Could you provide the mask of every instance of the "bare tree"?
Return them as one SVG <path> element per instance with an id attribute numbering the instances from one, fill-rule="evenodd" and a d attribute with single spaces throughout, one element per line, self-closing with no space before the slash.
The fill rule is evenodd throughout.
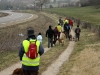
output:
<path id="1" fill-rule="evenodd" d="M 43 6 L 45 3 L 49 3 L 51 1 L 49 0 L 35 0 L 40 2 L 38 3 L 37 3 L 40 8 L 41 12 L 43 7 Z"/>

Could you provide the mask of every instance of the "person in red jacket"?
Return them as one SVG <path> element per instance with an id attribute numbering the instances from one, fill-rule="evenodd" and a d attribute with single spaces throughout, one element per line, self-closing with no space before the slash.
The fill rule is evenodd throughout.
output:
<path id="1" fill-rule="evenodd" d="M 58 34 L 59 34 L 57 27 L 55 27 L 54 30 L 54 42 L 53 43 L 55 44 L 58 38 Z"/>
<path id="2" fill-rule="evenodd" d="M 69 21 L 70 28 L 71 30 L 73 26 L 73 22 L 70 18 Z"/>

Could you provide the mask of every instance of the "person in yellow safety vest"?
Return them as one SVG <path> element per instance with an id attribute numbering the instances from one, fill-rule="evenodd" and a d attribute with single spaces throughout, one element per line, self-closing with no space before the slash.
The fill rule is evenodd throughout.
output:
<path id="1" fill-rule="evenodd" d="M 62 30 L 62 28 L 60 24 L 58 23 L 57 27 L 58 31 L 58 38 L 60 38 L 60 34 Z"/>
<path id="2" fill-rule="evenodd" d="M 19 55 L 20 59 L 22 62 L 22 68 L 24 75 L 38 75 L 39 66 L 40 60 L 40 56 L 44 53 L 44 49 L 41 43 L 39 42 L 41 41 L 36 40 L 36 37 L 35 37 L 33 28 L 29 28 L 27 31 L 28 38 L 22 41 L 21 46 L 19 51 Z M 35 59 L 32 59 L 26 56 L 26 52 L 28 52 L 28 48 L 29 48 L 30 41 L 35 41 L 36 43 L 38 55 Z"/>
<path id="3" fill-rule="evenodd" d="M 69 20 L 66 18 L 64 21 L 64 25 L 65 23 L 69 24 Z"/>

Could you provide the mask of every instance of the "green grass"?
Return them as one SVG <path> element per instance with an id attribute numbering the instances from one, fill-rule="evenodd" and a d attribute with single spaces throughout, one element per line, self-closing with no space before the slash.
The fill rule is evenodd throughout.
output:
<path id="1" fill-rule="evenodd" d="M 9 51 L 1 52 L 0 55 L 1 56 L 0 59 L 0 71 L 7 67 L 8 67 L 15 63 L 19 61 L 18 52 L 19 51 L 14 50 L 13 51 Z"/>
<path id="2" fill-rule="evenodd" d="M 69 16 L 72 17 L 82 20 L 87 22 L 87 21 L 94 24 L 99 25 L 100 25 L 100 20 L 99 22 L 100 18 L 100 15 L 99 17 L 100 13 L 100 9 L 96 9 L 93 7 L 76 7 L 78 8 L 74 7 L 69 7 L 67 8 L 56 8 L 48 9 L 44 9 L 45 11 L 58 13 L 59 14 L 65 15 L 69 17 Z"/>

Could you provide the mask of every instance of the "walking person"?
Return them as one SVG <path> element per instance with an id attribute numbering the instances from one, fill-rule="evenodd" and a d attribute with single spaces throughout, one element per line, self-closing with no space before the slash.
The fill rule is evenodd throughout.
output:
<path id="1" fill-rule="evenodd" d="M 63 21 L 60 16 L 58 23 L 62 26 L 63 26 Z"/>
<path id="2" fill-rule="evenodd" d="M 56 26 L 54 29 L 54 42 L 53 43 L 55 44 L 58 38 L 58 30 Z"/>
<path id="3" fill-rule="evenodd" d="M 48 31 L 47 29 L 46 33 L 46 37 L 48 37 L 48 48 L 53 47 L 53 41 L 54 31 L 51 26 L 50 24 Z"/>
<path id="4" fill-rule="evenodd" d="M 64 25 L 64 29 L 66 36 L 67 39 L 68 37 L 70 41 L 70 36 L 69 35 L 70 31 L 70 27 L 68 23 L 66 21 Z"/>
<path id="5" fill-rule="evenodd" d="M 76 40 L 77 41 L 78 40 L 79 42 L 80 36 L 81 29 L 80 29 L 78 24 L 76 28 L 75 28 Z"/>
<path id="6" fill-rule="evenodd" d="M 71 19 L 67 19 L 69 20 L 70 29 L 72 29 L 73 25 L 73 21 Z"/>
<path id="7" fill-rule="evenodd" d="M 64 24 L 67 23 L 69 24 L 69 22 L 68 18 L 65 18 L 64 23 Z"/>
<path id="8" fill-rule="evenodd" d="M 42 37 L 41 33 L 38 33 L 37 40 L 41 42 L 42 45 Z"/>
<path id="9" fill-rule="evenodd" d="M 60 34 L 62 30 L 62 28 L 59 22 L 57 26 L 58 34 L 58 40 L 60 38 Z"/>
<path id="10" fill-rule="evenodd" d="M 34 34 L 34 30 L 31 28 L 30 27 L 27 31 L 27 35 L 28 35 L 27 39 L 23 40 L 21 44 L 20 50 L 19 51 L 19 55 L 20 59 L 22 62 L 22 68 L 24 75 L 38 75 L 39 66 L 40 60 L 40 56 L 44 53 L 44 49 L 41 43 L 39 42 L 41 41 L 36 40 L 36 38 Z M 37 48 L 37 57 L 33 59 L 29 58 L 26 53 L 30 50 L 27 49 L 29 49 L 29 45 L 32 43 L 35 43 Z"/>

